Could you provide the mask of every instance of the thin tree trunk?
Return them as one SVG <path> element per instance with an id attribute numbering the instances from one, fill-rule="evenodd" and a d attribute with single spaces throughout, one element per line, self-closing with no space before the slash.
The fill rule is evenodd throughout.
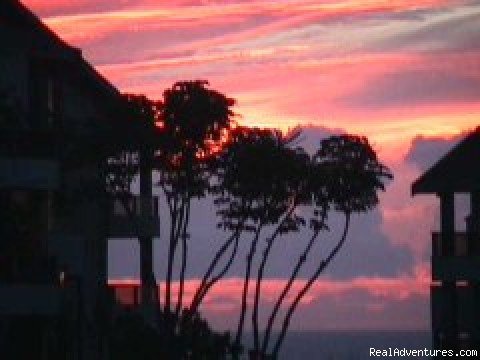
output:
<path id="1" fill-rule="evenodd" d="M 199 287 L 197 289 L 191 304 L 189 308 L 189 313 L 194 313 L 198 308 L 201 302 L 208 291 L 207 286 L 208 288 L 212 287 L 208 285 L 211 281 L 209 279 L 219 262 L 230 246 L 233 242 L 237 241 L 237 242 L 243 227 L 244 219 L 238 226 L 234 233 L 233 233 L 217 252 L 211 262 L 207 271 L 204 275 L 201 282 Z"/>
<path id="2" fill-rule="evenodd" d="M 341 239 L 330 253 L 326 259 L 322 261 L 318 267 L 315 272 L 297 295 L 292 303 L 289 308 L 285 317 L 280 334 L 275 344 L 272 354 L 272 358 L 277 358 L 281 346 L 285 338 L 288 328 L 290 324 L 291 318 L 301 300 L 321 274 L 340 250 L 344 244 L 347 236 L 350 222 L 350 215 L 348 212 L 346 215 L 344 229 Z"/>
<path id="3" fill-rule="evenodd" d="M 173 266 L 175 251 L 175 229 L 177 221 L 177 202 L 175 198 L 171 207 L 170 212 L 171 223 L 170 226 L 170 234 L 168 254 L 167 265 L 166 283 L 165 298 L 165 306 L 164 306 L 166 314 L 170 313 L 171 307 L 171 286 L 172 278 Z"/>
<path id="4" fill-rule="evenodd" d="M 261 283 L 263 279 L 264 272 L 267 261 L 274 242 L 274 241 L 280 232 L 280 230 L 284 223 L 293 213 L 296 207 L 295 200 L 294 202 L 289 210 L 277 227 L 271 237 L 267 241 L 267 246 L 263 254 L 262 260 L 258 270 L 257 275 L 255 290 L 254 301 L 252 313 L 252 321 L 254 337 L 254 350 L 255 354 L 259 354 L 259 347 L 260 345 L 258 319 L 258 312 L 259 302 L 261 290 Z"/>
<path id="5" fill-rule="evenodd" d="M 268 320 L 262 345 L 262 353 L 265 354 L 268 349 L 268 345 L 273 325 L 279 310 L 293 284 L 296 279 L 299 272 L 305 262 L 308 255 L 312 247 L 320 232 L 320 230 L 315 230 L 302 254 L 299 258 L 293 271 L 288 281 L 281 294 L 276 302 L 273 310 Z"/>
<path id="6" fill-rule="evenodd" d="M 220 273 L 215 276 L 209 281 L 206 283 L 204 288 L 198 299 L 198 304 L 197 308 L 200 305 L 204 298 L 212 287 L 216 283 L 222 278 L 223 278 L 230 268 L 233 263 L 234 260 L 238 251 L 239 240 L 240 238 L 240 234 L 238 234 L 235 239 L 233 249 L 229 259 L 222 270 L 221 269 Z"/>
<path id="7" fill-rule="evenodd" d="M 167 279 L 166 283 L 169 296 L 166 299 L 166 303 L 165 307 L 166 311 L 170 312 L 171 308 L 172 300 L 172 290 L 171 292 L 172 283 L 173 269 L 175 260 L 175 256 L 179 242 L 183 229 L 185 225 L 186 217 L 189 216 L 189 211 L 187 215 L 186 207 L 189 207 L 188 195 L 187 197 L 180 199 L 182 200 L 175 199 L 173 208 L 174 210 L 174 215 L 171 216 L 172 220 L 170 235 L 169 253 L 168 257 L 167 274 Z M 167 299 L 168 301 L 168 307 L 167 304 Z M 179 204 L 179 207 L 176 206 Z"/>
<path id="8" fill-rule="evenodd" d="M 263 226 L 263 223 L 260 223 L 257 228 L 248 253 L 247 258 L 247 262 L 244 280 L 242 295 L 242 299 L 240 315 L 234 345 L 235 350 L 233 354 L 234 358 L 238 358 L 238 351 L 240 347 L 243 333 L 245 316 L 246 314 L 247 303 L 248 287 L 250 278 L 251 268 L 253 260 L 256 250 L 261 230 Z"/>
<path id="9" fill-rule="evenodd" d="M 229 238 L 216 253 L 202 279 L 201 283 L 197 289 L 191 304 L 189 308 L 190 312 L 194 312 L 198 307 L 198 303 L 202 293 L 210 277 L 218 263 L 223 255 L 228 249 L 234 240 L 235 238 L 235 234 L 232 234 Z"/>
<path id="10" fill-rule="evenodd" d="M 182 259 L 180 276 L 179 283 L 179 288 L 178 299 L 175 313 L 177 320 L 181 312 L 183 303 L 184 286 L 186 269 L 188 252 L 187 241 L 187 232 L 190 215 L 190 201 L 188 201 L 186 205 L 185 211 L 185 215 L 182 232 L 180 236 L 182 237 Z"/>

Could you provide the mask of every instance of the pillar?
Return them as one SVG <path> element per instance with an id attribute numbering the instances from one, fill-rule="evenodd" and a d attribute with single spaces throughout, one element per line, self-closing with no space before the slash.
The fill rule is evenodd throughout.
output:
<path id="1" fill-rule="evenodd" d="M 440 199 L 441 239 L 441 248 L 442 256 L 453 256 L 455 252 L 455 214 L 454 193 L 450 192 L 440 194 Z"/>
<path id="2" fill-rule="evenodd" d="M 441 345 L 441 349 L 456 350 L 458 346 L 457 315 L 457 304 L 456 281 L 442 280 L 442 305 L 443 319 L 440 331 L 443 333 L 443 340 Z M 440 193 L 441 224 L 442 257 L 449 257 L 455 255 L 455 205 L 453 192 Z"/>
<path id="3" fill-rule="evenodd" d="M 479 245 L 480 237 L 480 191 L 475 190 L 470 193 L 470 213 L 468 217 L 467 225 L 468 247 L 468 256 L 478 256 L 480 253 L 480 243 Z M 480 333 L 478 324 L 480 324 L 480 311 L 475 307 L 472 317 L 475 325 L 472 330 L 470 348 L 480 350 Z M 469 282 L 469 286 L 473 287 L 472 295 L 474 296 L 473 302 L 477 304 L 480 299 L 480 279 L 475 279 Z"/>
<path id="4" fill-rule="evenodd" d="M 480 220 L 480 191 L 472 191 L 470 194 L 470 213 L 467 219 L 467 225 L 468 247 L 468 255 L 477 255 L 480 249 L 478 244 L 479 240 Z"/>
<path id="5" fill-rule="evenodd" d="M 154 275 L 153 266 L 153 238 L 143 226 L 146 224 L 150 224 L 150 220 L 153 216 L 152 201 L 152 153 L 150 149 L 146 148 L 141 151 L 140 158 L 140 223 L 142 227 L 142 234 L 139 234 L 140 256 L 141 288 L 141 299 L 142 305 L 150 306 L 155 304 L 158 298 L 157 293 L 157 287 Z"/>

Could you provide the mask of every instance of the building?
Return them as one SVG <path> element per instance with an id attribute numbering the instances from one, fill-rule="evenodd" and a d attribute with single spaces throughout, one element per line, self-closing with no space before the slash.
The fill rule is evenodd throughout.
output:
<path id="1" fill-rule="evenodd" d="M 111 237 L 142 237 L 147 244 L 158 231 L 158 209 L 151 193 L 151 170 L 143 165 L 141 196 L 129 200 L 140 225 L 140 235 L 119 204 L 105 190 L 104 159 L 96 147 L 102 145 L 102 129 L 112 122 L 123 99 L 119 91 L 99 74 L 83 59 L 81 51 L 65 43 L 17 0 L 1 0 L 0 5 L 0 129 L 2 139 L 0 148 L 0 359 L 105 359 L 108 352 L 106 338 L 115 303 L 114 297 L 107 285 L 107 240 Z M 152 271 L 151 243 L 142 257 L 142 271 Z"/>
<path id="2" fill-rule="evenodd" d="M 480 345 L 480 292 L 480 168 L 477 163 L 480 158 L 480 127 L 470 134 L 416 181 L 412 186 L 412 194 L 436 194 L 440 201 L 440 232 L 432 234 L 432 266 L 431 311 L 433 342 L 435 349 L 478 349 Z M 466 221 L 466 231 L 460 233 L 455 227 L 455 194 L 468 194 L 470 199 L 470 209 Z"/>

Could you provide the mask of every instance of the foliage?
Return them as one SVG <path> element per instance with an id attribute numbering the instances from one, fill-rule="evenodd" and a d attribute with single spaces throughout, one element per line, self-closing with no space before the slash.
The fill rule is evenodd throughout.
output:
<path id="1" fill-rule="evenodd" d="M 198 318 L 198 310 L 205 296 L 215 283 L 226 274 L 236 257 L 239 241 L 247 235 L 251 238 L 246 262 L 241 306 L 237 331 L 230 348 L 234 358 L 238 359 L 247 308 L 248 285 L 253 272 L 256 271 L 252 320 L 254 335 L 253 355 L 264 359 L 270 350 L 273 357 L 277 356 L 296 308 L 311 286 L 339 252 L 345 243 L 352 214 L 364 213 L 374 208 L 379 203 L 378 192 L 385 190 L 385 184 L 392 176 L 388 168 L 380 162 L 366 138 L 353 135 L 338 135 L 322 140 L 313 156 L 308 154 L 298 144 L 299 130 L 284 134 L 277 130 L 233 126 L 233 100 L 216 91 L 209 89 L 207 81 L 184 81 L 175 84 L 164 92 L 162 101 L 151 101 L 141 96 L 130 96 L 127 101 L 132 107 L 125 110 L 118 131 L 120 141 L 108 163 L 116 181 L 110 183 L 111 191 L 118 194 L 128 194 L 130 184 L 138 171 L 140 153 L 146 149 L 153 152 L 152 166 L 159 175 L 158 186 L 162 189 L 169 213 L 170 219 L 163 332 L 167 331 L 166 339 L 181 351 L 210 343 L 209 333 L 207 324 Z M 203 199 L 212 194 L 217 211 L 217 226 L 229 234 L 213 257 L 189 308 L 183 312 L 183 290 L 187 261 L 187 240 L 196 235 L 188 230 L 192 199 Z M 258 322 L 262 283 L 272 250 L 278 239 L 288 233 L 295 233 L 297 242 L 305 232 L 310 234 L 292 270 L 291 275 L 274 305 L 268 320 L 262 341 Z M 334 212 L 345 214 L 345 227 L 336 245 L 322 257 L 314 254 L 316 241 L 322 233 L 331 231 L 328 225 L 329 216 Z M 291 292 L 293 283 L 307 261 L 314 261 L 316 268 L 290 304 L 285 304 L 287 294 Z M 172 283 L 175 255 L 181 244 L 180 289 L 175 309 L 172 309 Z M 280 334 L 272 347 L 270 343 L 273 326 L 283 304 L 287 307 Z M 216 269 L 228 251 L 230 254 L 221 270 Z M 257 251 L 259 264 L 255 266 Z"/>
<path id="2" fill-rule="evenodd" d="M 219 92 L 208 88 L 208 82 L 202 80 L 177 82 L 170 88 L 164 91 L 162 104 L 160 108 L 158 145 L 155 149 L 155 166 L 160 178 L 158 184 L 163 191 L 168 206 L 170 217 L 170 232 L 166 280 L 165 311 L 169 312 L 171 308 L 171 285 L 175 254 L 180 241 L 182 246 L 182 261 L 180 273 L 180 290 L 175 311 L 177 318 L 183 306 L 183 299 L 184 279 L 186 270 L 188 229 L 192 199 L 205 197 L 210 187 L 211 168 L 213 159 L 221 146 L 222 138 L 232 126 L 232 118 L 234 114 L 231 108 L 235 102 Z"/>
<path id="3" fill-rule="evenodd" d="M 375 152 L 369 144 L 365 137 L 350 135 L 341 135 L 322 140 L 319 149 L 313 158 L 314 170 L 314 179 L 324 179 L 327 199 L 333 205 L 335 210 L 343 212 L 363 212 L 373 209 L 378 203 L 378 191 L 385 191 L 384 180 L 393 178 L 387 167 L 380 163 Z M 317 185 L 313 187 L 318 189 Z"/>
<path id="4" fill-rule="evenodd" d="M 147 360 L 170 359 L 206 359 L 219 360 L 227 358 L 230 346 L 230 339 L 228 334 L 221 334 L 213 331 L 205 320 L 197 316 L 189 318 L 188 322 L 178 321 L 185 326 L 184 331 L 171 337 L 165 336 L 161 330 L 146 323 L 140 315 L 128 310 L 123 310 L 117 318 L 109 334 L 111 354 L 109 359 L 116 360 L 129 360 L 138 359 Z"/>
<path id="5" fill-rule="evenodd" d="M 292 201 L 301 202 L 305 200 L 298 191 L 304 184 L 305 177 L 301 170 L 308 158 L 303 149 L 290 149 L 287 145 L 291 139 L 286 138 L 281 132 L 274 130 L 238 127 L 230 135 L 231 139 L 220 159 L 216 175 L 217 183 L 213 191 L 217 195 L 215 202 L 219 209 L 217 213 L 220 218 L 219 227 L 230 228 L 236 224 L 239 219 L 246 218 L 250 223 L 248 230 L 253 231 L 253 224 L 259 224 L 268 225 L 276 223 L 281 215 L 287 210 Z M 286 226 L 283 231 L 289 231 Z"/>

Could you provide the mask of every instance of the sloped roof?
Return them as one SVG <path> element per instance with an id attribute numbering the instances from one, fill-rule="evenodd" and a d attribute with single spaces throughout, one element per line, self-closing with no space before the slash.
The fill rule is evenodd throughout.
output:
<path id="1" fill-rule="evenodd" d="M 51 39 L 68 48 L 70 46 L 62 40 L 59 36 L 50 29 L 32 12 L 18 0 L 2 0 L 0 3 L 0 20 L 8 24 L 13 24 L 19 27 L 23 27 L 42 32 L 48 35 Z"/>
<path id="2" fill-rule="evenodd" d="M 55 51 L 51 48 L 48 55 L 52 54 L 52 57 L 64 63 L 68 63 L 70 69 L 76 70 L 72 73 L 99 93 L 112 99 L 119 97 L 120 93 L 115 87 L 92 67 L 82 56 L 81 50 L 71 46 L 64 41 L 54 32 L 47 26 L 32 12 L 18 0 L 0 0 L 0 21 L 19 28 L 27 29 L 38 34 L 42 34 L 52 42 L 55 46 Z M 39 44 L 38 47 L 42 48 L 44 44 Z"/>
<path id="3" fill-rule="evenodd" d="M 412 184 L 412 195 L 421 194 L 449 192 L 464 193 L 476 190 L 480 190 L 480 127 L 476 127 L 478 128 L 472 132 L 432 167 Z"/>

